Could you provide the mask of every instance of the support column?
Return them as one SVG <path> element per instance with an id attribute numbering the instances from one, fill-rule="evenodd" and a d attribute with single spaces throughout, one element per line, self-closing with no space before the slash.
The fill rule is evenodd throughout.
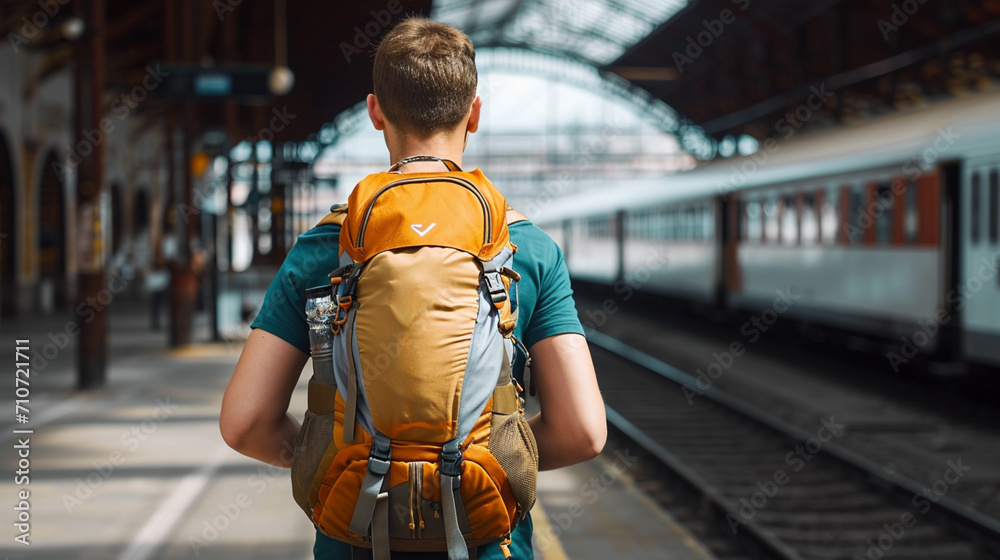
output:
<path id="1" fill-rule="evenodd" d="M 104 139 L 107 133 L 102 126 L 104 119 L 103 92 L 106 76 L 105 16 L 106 12 L 105 0 L 90 0 L 81 6 L 81 15 L 87 22 L 85 44 L 76 53 L 75 97 L 76 153 L 82 158 L 77 167 L 78 231 L 81 252 L 79 256 L 78 287 L 77 323 L 80 327 L 77 351 L 77 387 L 83 389 L 99 388 L 105 384 L 108 357 L 107 318 L 111 296 L 106 284 L 106 262 L 103 244 L 103 218 L 101 214 L 101 202 L 104 185 Z M 86 158 L 86 146 L 89 146 L 90 155 Z"/>
<path id="2" fill-rule="evenodd" d="M 192 241 L 198 238 L 200 218 L 194 205 L 191 166 L 191 142 L 197 116 L 193 102 L 185 100 L 181 108 L 182 122 L 178 124 L 176 120 L 176 108 L 171 108 L 171 133 L 175 134 L 179 129 L 181 138 L 179 149 L 171 142 L 172 149 L 178 152 L 172 160 L 171 176 L 173 189 L 180 188 L 180 193 L 176 199 L 174 231 L 177 241 L 176 256 L 171 266 L 170 301 L 170 345 L 175 347 L 190 344 L 193 339 L 193 322 L 200 275 L 193 269 L 191 249 Z M 175 43 L 172 55 L 179 55 L 182 62 L 190 62 L 193 58 L 193 33 L 194 13 L 192 0 L 184 0 L 180 3 L 181 17 L 172 21 L 167 27 L 176 31 L 179 25 L 180 36 L 179 45 Z M 167 4 L 168 19 L 175 16 L 177 7 Z M 167 40 L 177 40 L 175 35 Z"/>

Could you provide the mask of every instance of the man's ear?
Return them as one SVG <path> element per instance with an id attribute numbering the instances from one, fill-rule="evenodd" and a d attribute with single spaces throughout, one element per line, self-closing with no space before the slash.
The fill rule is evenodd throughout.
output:
<path id="1" fill-rule="evenodd" d="M 369 94 L 366 99 L 368 114 L 371 121 L 375 129 L 379 131 L 385 130 L 385 120 L 375 94 Z"/>
<path id="2" fill-rule="evenodd" d="M 468 120 L 467 129 L 468 133 L 476 133 L 479 127 L 482 104 L 482 100 L 480 96 L 477 96 L 472 104 L 470 115 Z"/>

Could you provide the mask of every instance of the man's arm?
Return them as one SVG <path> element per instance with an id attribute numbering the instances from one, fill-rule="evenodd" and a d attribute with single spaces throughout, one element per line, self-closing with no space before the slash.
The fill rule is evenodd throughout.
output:
<path id="1" fill-rule="evenodd" d="M 287 412 L 291 396 L 308 356 L 284 340 L 258 327 L 249 336 L 233 375 L 224 394 L 220 419 L 220 429 L 225 442 L 235 450 L 245 455 L 274 465 L 290 468 L 295 441 L 300 425 Z"/>
<path id="2" fill-rule="evenodd" d="M 532 382 L 537 389 L 541 412 L 529 421 L 539 448 L 541 470 L 555 469 L 589 460 L 601 452 L 607 439 L 606 415 L 588 345 L 584 337 L 578 334 L 561 334 L 540 340 L 530 347 Z"/>

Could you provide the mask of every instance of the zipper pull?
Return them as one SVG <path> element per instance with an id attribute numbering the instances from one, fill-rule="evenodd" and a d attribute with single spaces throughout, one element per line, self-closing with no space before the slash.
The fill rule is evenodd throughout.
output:
<path id="1" fill-rule="evenodd" d="M 423 475 L 423 463 L 417 462 L 415 465 L 415 475 L 416 487 L 415 502 L 414 506 L 416 510 L 419 530 L 417 534 L 417 538 L 422 539 L 422 533 L 425 527 L 422 509 L 423 491 L 422 487 Z"/>
<path id="2" fill-rule="evenodd" d="M 409 522 L 408 526 L 411 532 L 411 540 L 416 538 L 415 530 L 416 526 L 415 523 L 414 508 L 416 489 L 415 471 L 413 462 L 408 464 L 409 488 Z"/>
<path id="3" fill-rule="evenodd" d="M 511 558 L 511 553 L 509 549 L 509 545 L 511 544 L 511 539 L 509 534 L 499 545 L 503 554 L 505 559 L 508 560 Z"/>

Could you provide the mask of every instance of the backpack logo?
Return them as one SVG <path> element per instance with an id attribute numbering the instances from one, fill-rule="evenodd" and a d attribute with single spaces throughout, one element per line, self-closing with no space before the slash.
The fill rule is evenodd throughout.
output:
<path id="1" fill-rule="evenodd" d="M 411 228 L 420 236 L 422 237 L 426 235 L 432 229 L 436 226 L 436 223 L 432 223 L 425 229 L 420 229 L 424 226 L 421 224 L 411 224 Z"/>

